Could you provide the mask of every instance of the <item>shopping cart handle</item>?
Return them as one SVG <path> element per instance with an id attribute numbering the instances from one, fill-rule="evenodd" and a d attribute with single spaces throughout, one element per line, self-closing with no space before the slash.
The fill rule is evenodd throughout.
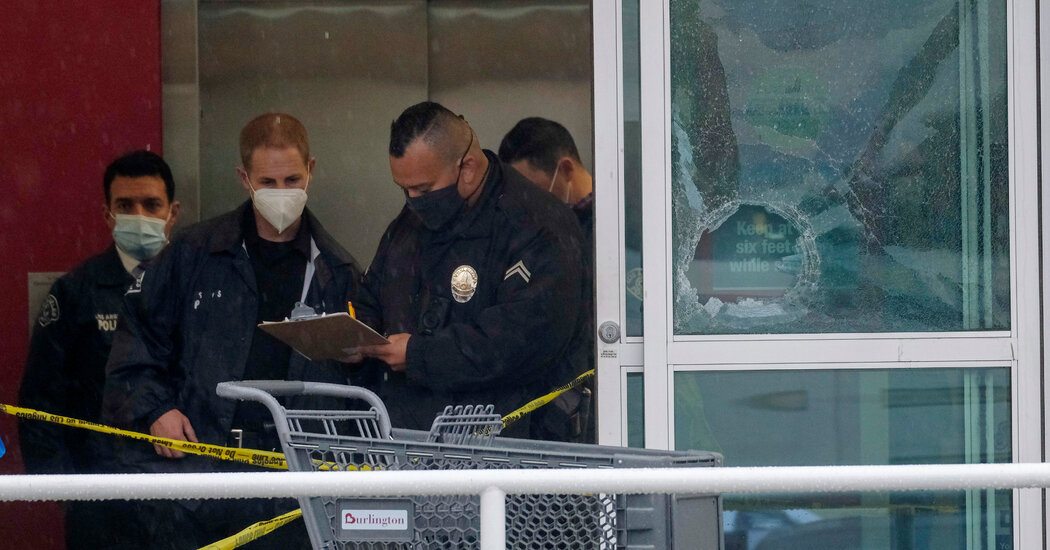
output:
<path id="1" fill-rule="evenodd" d="M 375 393 L 362 387 L 329 383 L 273 380 L 247 380 L 222 382 L 216 385 L 216 392 L 220 397 L 259 402 L 266 406 L 277 420 L 284 417 L 283 409 L 274 397 L 289 396 L 316 395 L 361 400 L 366 402 L 377 411 L 377 421 L 383 438 L 389 437 L 391 426 L 388 412 L 383 402 Z"/>
<path id="2" fill-rule="evenodd" d="M 262 390 L 274 396 L 288 396 L 303 395 L 306 393 L 304 381 L 266 380 L 247 380 L 245 381 L 232 381 L 219 383 L 216 390 L 218 395 L 224 397 L 237 398 L 241 398 L 236 389 L 241 388 L 253 388 Z M 225 396 L 224 387 L 234 390 L 231 394 Z"/>

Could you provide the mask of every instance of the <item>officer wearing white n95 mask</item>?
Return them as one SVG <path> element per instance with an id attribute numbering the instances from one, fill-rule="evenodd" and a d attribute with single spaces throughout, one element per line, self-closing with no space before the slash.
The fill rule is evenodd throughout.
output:
<path id="1" fill-rule="evenodd" d="M 316 162 L 310 155 L 306 128 L 290 114 L 272 113 L 253 118 L 242 130 L 240 140 L 241 165 L 236 173 L 246 199 L 237 209 L 185 229 L 162 254 L 138 294 L 129 295 L 127 328 L 118 331 L 108 368 L 105 411 L 110 422 L 161 437 L 266 450 L 280 447 L 271 416 L 262 405 L 219 398 L 214 391 L 218 382 L 233 380 L 266 379 L 348 383 L 353 373 L 346 364 L 329 361 L 310 361 L 257 327 L 260 322 L 285 320 L 299 301 L 322 313 L 346 312 L 347 302 L 356 302 L 360 272 L 353 258 L 328 234 L 306 206 Z M 157 530 L 152 548 L 198 548 L 233 534 L 254 522 L 295 509 L 295 501 L 186 501 L 154 505 Z M 249 467 L 147 446 L 142 446 L 135 465 L 142 470 L 160 472 L 254 470 Z M 288 526 L 254 544 L 259 548 L 305 548 L 310 544 L 301 524 Z M 346 406 L 323 398 L 290 398 L 289 406 L 310 409 Z"/>
<path id="2" fill-rule="evenodd" d="M 160 156 L 148 151 L 138 151 L 120 157 L 109 165 L 103 177 L 104 196 L 103 221 L 111 229 L 114 241 L 105 251 L 85 261 L 53 284 L 36 321 L 20 393 L 20 405 L 35 409 L 94 422 L 100 422 L 105 368 L 126 291 L 166 244 L 172 227 L 178 216 L 179 202 L 174 200 L 174 183 L 170 168 Z M 37 474 L 107 473 L 120 471 L 116 458 L 119 442 L 110 436 L 36 421 L 24 421 L 20 426 L 22 453 L 27 472 Z M 146 538 L 140 538 L 140 522 L 135 521 L 133 504 L 120 501 L 100 502 L 70 502 L 66 508 L 66 548 L 138 548 L 148 545 Z"/>

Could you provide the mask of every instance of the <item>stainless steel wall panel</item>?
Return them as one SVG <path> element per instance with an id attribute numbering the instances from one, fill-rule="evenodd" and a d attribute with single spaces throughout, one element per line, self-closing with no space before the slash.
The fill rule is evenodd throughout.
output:
<path id="1" fill-rule="evenodd" d="M 284 111 L 300 119 L 310 132 L 311 153 L 318 161 L 307 202 L 333 235 L 366 267 L 386 226 L 402 207 L 403 196 L 390 179 L 387 150 L 390 121 L 406 106 L 426 99 L 426 32 L 426 7 L 422 0 L 380 2 L 201 2 L 199 16 L 200 44 L 200 149 L 202 218 L 225 212 L 249 197 L 234 173 L 240 163 L 238 147 L 239 131 L 253 116 L 270 111 Z"/>
<path id="2" fill-rule="evenodd" d="M 161 58 L 163 155 L 171 167 L 176 184 L 176 198 L 182 204 L 177 229 L 200 220 L 200 174 L 199 150 L 200 130 L 198 121 L 200 108 L 197 66 L 197 2 L 193 0 L 161 0 L 162 47 Z"/>
<path id="3" fill-rule="evenodd" d="M 509 0 L 496 2 L 473 0 L 433 0 L 428 3 L 429 23 L 429 97 L 468 118 L 485 147 L 496 150 L 504 134 L 520 119 L 529 116 L 541 116 L 561 122 L 575 138 L 584 166 L 593 170 L 592 80 L 593 76 L 591 2 L 576 0 L 545 1 Z"/>
<path id="4" fill-rule="evenodd" d="M 406 106 L 427 99 L 441 102 L 470 119 L 484 146 L 494 150 L 515 121 L 527 116 L 542 116 L 562 122 L 575 136 L 585 166 L 592 168 L 592 101 L 591 9 L 588 1 L 568 0 L 555 2 L 462 0 L 320 0 L 305 2 L 258 0 L 164 0 L 164 108 L 165 150 L 178 176 L 185 221 L 204 219 L 229 210 L 248 197 L 237 178 L 239 129 L 251 118 L 266 111 L 286 111 L 301 119 L 310 131 L 312 153 L 318 160 L 308 204 L 363 265 L 369 264 L 382 232 L 404 203 L 403 196 L 390 178 L 387 156 L 390 123 Z"/>

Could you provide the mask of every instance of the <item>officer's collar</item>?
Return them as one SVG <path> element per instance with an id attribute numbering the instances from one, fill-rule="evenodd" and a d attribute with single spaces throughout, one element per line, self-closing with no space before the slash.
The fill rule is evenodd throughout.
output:
<path id="1" fill-rule="evenodd" d="M 253 207 L 250 199 L 244 202 L 235 210 L 222 215 L 216 219 L 210 242 L 210 253 L 225 251 L 235 253 L 243 241 L 241 222 L 247 214 L 248 210 Z"/>
<path id="2" fill-rule="evenodd" d="M 329 268 L 335 269 L 342 266 L 351 265 L 356 270 L 360 270 L 355 261 L 334 239 L 311 212 L 309 208 L 305 208 L 303 215 L 311 236 L 315 242 L 317 247 L 324 252 L 320 257 L 317 266 L 318 279 L 324 286 L 329 276 Z M 249 198 L 236 209 L 223 215 L 216 219 L 210 247 L 210 253 L 227 252 L 231 254 L 238 254 L 244 240 L 242 232 L 241 222 L 253 206 Z"/>
<path id="3" fill-rule="evenodd" d="M 101 263 L 97 283 L 102 286 L 126 286 L 131 276 L 125 268 L 114 242 L 104 253 L 105 257 L 105 261 Z"/>
<path id="4" fill-rule="evenodd" d="M 488 203 L 497 199 L 503 187 L 502 166 L 497 156 L 492 151 L 483 150 L 489 161 L 489 168 L 482 184 L 481 194 L 473 206 L 464 211 L 451 229 L 446 232 L 433 236 L 433 241 L 440 241 L 450 238 L 462 237 L 475 238 L 488 236 L 491 232 L 492 223 L 491 218 L 492 209 Z"/>

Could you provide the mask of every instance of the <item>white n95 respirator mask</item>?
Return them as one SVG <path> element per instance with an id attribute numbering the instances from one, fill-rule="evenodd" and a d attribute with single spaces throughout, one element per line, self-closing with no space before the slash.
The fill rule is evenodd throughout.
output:
<path id="1" fill-rule="evenodd" d="M 259 212 L 280 234 L 301 217 L 307 200 L 307 192 L 303 189 L 273 189 L 265 188 L 256 190 L 252 187 L 252 197 L 254 205 Z"/>

